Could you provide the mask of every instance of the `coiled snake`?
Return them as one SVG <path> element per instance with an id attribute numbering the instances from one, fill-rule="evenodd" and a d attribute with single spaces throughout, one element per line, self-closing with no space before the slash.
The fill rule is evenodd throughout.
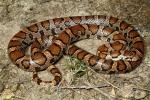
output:
<path id="1" fill-rule="evenodd" d="M 58 68 L 54 64 L 64 55 L 70 55 L 76 57 L 84 62 L 97 72 L 112 73 L 124 73 L 129 72 L 136 68 L 140 64 L 144 54 L 144 46 L 143 41 L 136 29 L 132 26 L 126 23 L 126 22 L 114 17 L 105 16 L 101 15 L 95 15 L 93 16 L 77 16 L 73 17 L 57 18 L 43 21 L 32 25 L 23 29 L 16 34 L 14 36 L 10 41 L 8 47 L 8 53 L 11 60 L 15 64 L 20 68 L 26 71 L 33 72 L 33 78 L 39 85 L 41 82 L 50 83 L 54 85 L 58 85 L 62 79 L 62 75 Z M 74 45 L 75 42 L 85 39 L 90 39 L 88 38 L 97 39 L 101 39 L 105 41 L 105 43 L 99 47 L 97 51 L 97 55 L 94 55 Z M 49 81 L 43 81 L 38 77 L 37 72 L 42 71 L 47 69 L 54 77 L 54 79 Z M 27 50 L 32 52 L 29 54 L 27 54 Z"/>

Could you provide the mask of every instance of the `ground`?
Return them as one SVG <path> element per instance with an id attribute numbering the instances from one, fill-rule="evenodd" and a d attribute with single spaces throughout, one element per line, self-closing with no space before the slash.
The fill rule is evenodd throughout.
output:
<path id="1" fill-rule="evenodd" d="M 150 45 L 150 16 L 150 0 L 0 0 L 0 100 L 63 100 L 150 100 Z M 144 58 L 140 66 L 133 71 L 126 74 L 114 75 L 99 74 L 88 68 L 81 62 L 74 58 L 68 57 L 67 56 L 57 63 L 61 70 L 63 75 L 63 80 L 62 85 L 56 87 L 52 87 L 48 84 L 44 84 L 38 85 L 32 81 L 32 73 L 23 71 L 15 66 L 9 59 L 7 51 L 7 46 L 12 36 L 22 28 L 31 24 L 37 22 L 44 20 L 58 17 L 75 16 L 82 16 L 84 15 L 109 15 L 117 17 L 125 20 L 129 23 L 133 25 L 139 32 L 144 41 L 145 45 L 145 53 Z M 82 47 L 91 52 L 95 52 L 96 48 L 99 44 L 97 41 L 90 40 L 86 41 L 82 41 L 76 45 Z M 49 74 L 45 71 L 40 73 L 40 76 L 45 79 L 49 79 Z M 76 66 L 78 68 L 72 68 Z"/>

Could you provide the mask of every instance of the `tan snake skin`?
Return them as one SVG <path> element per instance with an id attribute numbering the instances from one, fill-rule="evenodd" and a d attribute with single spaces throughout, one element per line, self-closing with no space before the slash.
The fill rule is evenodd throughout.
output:
<path id="1" fill-rule="evenodd" d="M 124 21 L 118 19 L 114 17 L 105 16 L 101 15 L 95 15 L 93 16 L 80 16 L 60 18 L 52 19 L 40 22 L 32 25 L 23 29 L 16 34 L 14 36 L 10 41 L 8 46 L 8 50 L 9 56 L 13 63 L 23 70 L 33 72 L 33 80 L 39 84 L 42 82 L 46 83 L 50 83 L 53 85 L 57 85 L 61 82 L 62 78 L 61 72 L 59 70 L 54 64 L 64 55 L 70 55 L 76 57 L 84 62 L 97 72 L 110 73 L 124 73 L 129 72 L 136 68 L 141 62 L 144 54 L 144 46 L 143 41 L 136 29 L 132 26 L 128 24 Z M 74 45 L 75 42 L 85 39 L 90 39 L 88 38 L 96 39 L 100 39 L 106 42 L 106 43 L 102 45 L 98 48 L 97 55 L 94 55 Z M 49 81 L 43 81 L 38 77 L 37 72 L 42 71 L 47 69 L 54 77 L 54 79 Z M 29 53 L 28 55 L 27 50 Z"/>

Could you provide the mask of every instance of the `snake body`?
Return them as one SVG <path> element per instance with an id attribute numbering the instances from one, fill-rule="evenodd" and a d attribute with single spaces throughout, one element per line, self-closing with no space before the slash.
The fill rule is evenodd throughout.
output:
<path id="1" fill-rule="evenodd" d="M 84 62 L 97 72 L 110 73 L 124 73 L 129 72 L 136 68 L 141 62 L 144 54 L 144 44 L 142 39 L 139 34 L 135 28 L 124 21 L 114 17 L 109 16 L 97 15 L 92 16 L 79 16 L 71 17 L 57 18 L 43 21 L 32 25 L 23 29 L 14 35 L 10 41 L 8 47 L 8 52 L 9 56 L 13 63 L 23 70 L 33 72 L 33 79 L 39 84 L 42 82 L 48 83 L 52 83 L 54 85 L 58 85 L 62 79 L 61 71 L 54 65 L 63 55 L 70 55 L 76 57 Z M 74 45 L 75 42 L 85 39 L 90 39 L 88 38 L 96 39 L 100 39 L 105 41 L 105 43 L 99 47 L 97 51 L 97 55 L 92 54 Z M 38 77 L 37 72 L 42 71 L 47 69 L 54 77 L 54 79 L 49 81 L 43 81 Z M 29 54 L 27 54 L 27 51 L 30 51 Z"/>

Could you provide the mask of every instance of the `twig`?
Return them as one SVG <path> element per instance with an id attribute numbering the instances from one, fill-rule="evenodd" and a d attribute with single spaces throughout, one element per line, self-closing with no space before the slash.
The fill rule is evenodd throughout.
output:
<path id="1" fill-rule="evenodd" d="M 74 87 L 61 87 L 61 89 L 86 89 L 87 90 L 95 88 L 99 88 L 110 87 L 112 85 L 103 85 L 101 86 L 86 86 Z"/>

